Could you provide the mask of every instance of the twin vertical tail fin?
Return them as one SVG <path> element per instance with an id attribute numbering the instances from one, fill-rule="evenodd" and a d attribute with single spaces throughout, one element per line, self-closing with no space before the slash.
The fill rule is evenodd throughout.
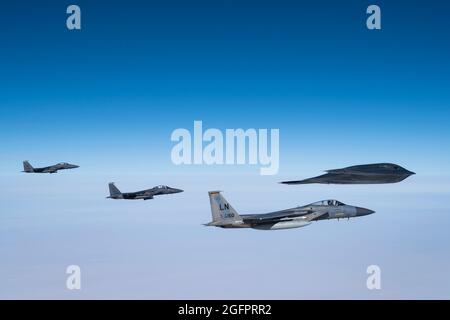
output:
<path id="1" fill-rule="evenodd" d="M 24 172 L 34 172 L 34 169 L 28 161 L 23 161 L 23 164 Z"/>
<path id="2" fill-rule="evenodd" d="M 213 221 L 210 225 L 215 226 L 226 225 L 238 221 L 242 221 L 242 219 L 237 212 L 222 195 L 220 191 L 210 191 L 209 194 L 211 209 L 212 217 Z"/>
<path id="3" fill-rule="evenodd" d="M 109 183 L 109 188 L 110 196 L 109 198 L 119 198 L 123 195 L 122 194 L 118 188 L 113 184 L 115 183 Z"/>

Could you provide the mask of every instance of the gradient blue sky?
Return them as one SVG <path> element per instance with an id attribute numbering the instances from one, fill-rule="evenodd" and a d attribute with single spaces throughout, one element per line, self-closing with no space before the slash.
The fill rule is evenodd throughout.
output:
<path id="1" fill-rule="evenodd" d="M 239 1 L 128 1 L 19 1 L 3 5 L 0 15 L 0 167 L 2 275 L 7 278 L 0 287 L 0 297 L 29 297 L 93 298 L 112 297 L 165 298 L 368 298 L 449 297 L 450 285 L 446 272 L 450 266 L 447 246 L 450 206 L 446 201 L 449 189 L 450 119 L 450 4 L 443 1 Z M 177 128 L 193 128 L 193 120 L 202 120 L 206 128 L 280 128 L 280 174 L 275 177 L 260 177 L 258 167 L 174 166 L 170 159 L 170 133 Z M 330 197 L 376 210 L 376 215 L 344 224 L 323 222 L 307 229 L 272 233 L 203 229 L 200 224 L 210 219 L 206 190 L 221 188 L 238 210 L 260 212 L 294 206 Z M 398 185 L 345 187 L 315 186 L 285 188 L 274 183 L 285 178 L 305 178 L 331 168 L 369 162 L 396 162 L 419 174 Z M 133 190 L 163 183 L 186 189 L 185 194 L 143 203 L 106 202 L 106 183 L 115 180 L 122 189 Z M 20 174 L 21 162 L 26 159 L 37 166 L 66 161 L 81 165 L 81 169 L 56 176 L 33 176 Z M 92 285 L 77 296 L 64 290 L 65 265 L 76 263 L 86 267 Z M 385 268 L 388 280 L 385 290 L 376 295 L 365 290 L 365 267 L 375 263 Z M 365 26 L 367 5 L 375 3 L 382 8 L 382 31 L 369 31 Z M 75 2 L 82 9 L 82 31 L 66 30 L 66 7 Z M 238 281 L 248 280 L 243 273 L 258 270 L 246 288 L 241 283 L 235 287 L 216 277 L 230 271 Z M 280 278 L 257 282 L 274 268 L 287 271 Z M 119 284 L 112 287 L 107 279 L 121 274 Z"/>

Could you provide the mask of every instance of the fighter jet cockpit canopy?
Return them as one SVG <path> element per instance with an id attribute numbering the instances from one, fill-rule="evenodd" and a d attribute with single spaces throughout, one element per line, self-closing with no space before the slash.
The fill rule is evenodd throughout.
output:
<path id="1" fill-rule="evenodd" d="M 165 185 L 160 185 L 156 187 L 159 189 L 168 189 L 169 187 Z"/>
<path id="2" fill-rule="evenodd" d="M 344 206 L 345 204 L 337 200 L 324 200 L 322 201 L 321 201 L 310 204 L 310 206 Z"/>

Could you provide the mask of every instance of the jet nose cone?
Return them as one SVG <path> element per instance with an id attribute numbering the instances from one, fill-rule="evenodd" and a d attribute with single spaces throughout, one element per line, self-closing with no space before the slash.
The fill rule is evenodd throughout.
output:
<path id="1" fill-rule="evenodd" d="M 408 176 L 411 176 L 417 174 L 414 172 L 410 171 L 406 169 L 404 169 L 404 174 Z"/>
<path id="2" fill-rule="evenodd" d="M 369 209 L 358 207 L 357 208 L 357 216 L 364 216 L 369 215 L 375 213 L 375 211 Z"/>
<path id="3" fill-rule="evenodd" d="M 176 193 L 181 193 L 185 191 L 181 189 L 175 189 L 174 187 L 173 192 Z"/>

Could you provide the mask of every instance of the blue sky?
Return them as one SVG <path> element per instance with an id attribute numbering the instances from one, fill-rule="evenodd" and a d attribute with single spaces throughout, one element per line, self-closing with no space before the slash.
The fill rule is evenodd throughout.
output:
<path id="1" fill-rule="evenodd" d="M 56 274 L 75 259 L 92 271 L 89 283 L 96 283 L 77 297 L 134 297 L 167 298 L 238 297 L 295 298 L 320 297 L 373 298 L 384 297 L 447 297 L 450 286 L 444 271 L 450 264 L 446 248 L 449 207 L 445 201 L 449 190 L 450 46 L 449 4 L 441 1 L 375 1 L 382 9 L 382 31 L 369 31 L 365 26 L 367 1 L 196 1 L 129 1 L 75 1 L 82 9 L 82 31 L 68 31 L 65 26 L 67 2 L 41 1 L 19 1 L 4 6 L 0 13 L 0 147 L 2 241 L 0 252 L 8 258 L 0 266 L 8 282 L 0 291 L 0 297 L 73 297 L 59 286 Z M 205 128 L 280 128 L 280 171 L 277 177 L 259 177 L 259 168 L 231 166 L 174 166 L 170 159 L 172 130 L 179 128 L 192 129 L 194 120 L 202 120 Z M 329 197 L 376 210 L 376 215 L 347 224 L 321 223 L 306 229 L 272 234 L 243 231 L 204 230 L 200 225 L 210 219 L 206 191 L 219 188 L 239 210 L 263 212 L 303 204 Z M 315 186 L 287 188 L 276 184 L 278 180 L 310 177 L 328 169 L 370 162 L 395 162 L 419 174 L 403 183 L 390 186 L 346 187 Z M 258 269 L 261 276 L 273 266 L 291 272 L 314 274 L 304 287 L 286 280 L 283 286 L 271 279 L 266 285 L 255 282 L 239 291 L 213 276 L 228 269 L 240 274 Z M 106 202 L 106 183 L 114 180 L 127 191 L 164 183 L 187 190 L 183 195 L 142 203 Z M 27 159 L 36 166 L 69 160 L 82 168 L 55 177 L 22 175 L 21 161 Z M 380 295 L 372 295 L 364 288 L 364 268 L 369 263 L 385 264 L 389 285 Z M 126 273 L 114 291 L 101 276 Z M 320 278 L 327 269 L 335 282 L 326 287 Z M 342 256 L 330 245 L 342 238 Z M 204 285 L 213 279 L 224 292 Z M 404 261 L 413 261 L 409 279 Z M 410 282 L 414 274 L 423 276 L 419 284 Z M 190 256 L 179 249 L 187 245 Z M 130 260 L 121 265 L 123 254 Z M 434 270 L 425 276 L 420 270 Z M 245 260 L 245 267 L 235 262 Z"/>
<path id="2" fill-rule="evenodd" d="M 86 167 L 100 162 L 111 169 L 121 169 L 137 159 L 150 163 L 155 172 L 170 171 L 170 133 L 177 128 L 192 128 L 194 120 L 203 120 L 205 127 L 226 128 L 281 128 L 282 168 L 286 174 L 299 170 L 298 163 L 313 164 L 316 170 L 347 163 L 388 160 L 411 166 L 420 172 L 449 173 L 444 155 L 448 156 L 448 88 L 449 60 L 448 23 L 445 14 L 447 7 L 440 2 L 381 2 L 383 30 L 371 32 L 365 28 L 365 2 L 358 1 L 339 3 L 318 1 L 314 4 L 228 1 L 179 3 L 171 2 L 143 4 L 139 2 L 79 2 L 82 12 L 82 31 L 72 32 L 65 28 L 65 4 L 40 1 L 39 5 L 19 3 L 7 7 L 2 14 L 2 69 L 0 84 L 4 89 L 0 100 L 2 144 L 8 151 L 2 161 L 2 169 L 24 157 L 44 162 L 65 158 L 76 159 Z M 324 149 L 339 158 L 324 162 Z M 423 153 L 434 164 L 423 163 Z M 114 163 L 119 154 L 123 161 Z"/>

